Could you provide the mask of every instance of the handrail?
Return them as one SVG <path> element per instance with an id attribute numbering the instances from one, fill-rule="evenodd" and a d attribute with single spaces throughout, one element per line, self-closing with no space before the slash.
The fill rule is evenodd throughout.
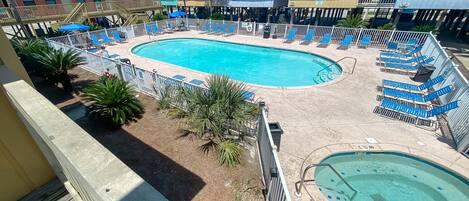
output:
<path id="1" fill-rule="evenodd" d="M 352 59 L 354 60 L 354 64 L 352 69 L 350 73 L 351 74 L 353 74 L 357 63 L 357 59 L 354 57 L 344 57 L 336 61 L 335 62 L 335 63 L 330 64 L 319 71 L 318 71 L 317 75 L 318 77 L 320 73 L 326 69 L 329 69 L 330 66 L 334 65 L 334 64 L 339 62 L 345 59 Z"/>
<path id="2" fill-rule="evenodd" d="M 301 176 L 301 178 L 299 188 L 296 184 L 295 187 L 296 192 L 295 193 L 297 197 L 301 197 L 301 189 L 303 188 L 306 174 L 308 171 L 310 169 L 314 167 L 323 166 L 328 167 L 345 183 L 354 193 L 351 198 L 350 200 L 354 200 L 353 199 L 356 195 L 358 192 L 341 176 L 335 168 L 331 165 L 327 163 L 322 163 L 318 164 L 312 164 L 307 166 L 304 170 Z"/>

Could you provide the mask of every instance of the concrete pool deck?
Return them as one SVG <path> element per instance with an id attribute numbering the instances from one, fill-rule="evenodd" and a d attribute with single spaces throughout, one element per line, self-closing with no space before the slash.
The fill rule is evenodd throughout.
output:
<path id="1" fill-rule="evenodd" d="M 257 37 L 236 35 L 225 37 L 218 35 L 203 34 L 193 31 L 186 31 L 149 37 L 143 36 L 132 39 L 126 43 L 111 46 L 107 48 L 111 55 L 115 53 L 130 59 L 137 67 L 149 70 L 156 70 L 163 75 L 172 76 L 179 74 L 186 76 L 187 80 L 207 78 L 208 74 L 133 55 L 130 49 L 136 45 L 156 39 L 181 38 L 200 38 L 304 51 L 311 52 L 336 60 L 346 56 L 357 58 L 358 62 L 354 73 L 350 74 L 353 61 L 347 61 L 340 63 L 344 71 L 343 75 L 335 80 L 318 86 L 295 88 L 279 88 L 256 86 L 249 86 L 255 93 L 257 98 L 266 102 L 269 111 L 268 115 L 269 121 L 278 121 L 284 130 L 279 154 L 280 160 L 290 193 L 293 200 L 308 200 L 309 196 L 303 195 L 300 199 L 295 196 L 294 183 L 300 180 L 300 174 L 302 165 L 305 160 L 309 163 L 320 160 L 331 153 L 354 150 L 362 150 L 370 144 L 366 138 L 373 138 L 376 142 L 371 150 L 377 151 L 384 150 L 398 151 L 408 153 L 434 161 L 469 178 L 469 159 L 452 148 L 450 138 L 443 136 L 439 131 L 430 131 L 398 121 L 380 117 L 371 111 L 380 103 L 375 99 L 379 93 L 375 88 L 385 79 L 389 79 L 407 82 L 413 82 L 406 76 L 382 72 L 375 63 L 379 50 L 374 48 L 362 49 L 352 47 L 348 50 L 338 50 L 336 45 L 331 45 L 326 48 L 318 48 L 316 42 L 309 45 L 300 45 L 298 40 L 290 44 L 283 43 L 283 40 L 264 39 Z M 312 179 L 313 174 L 311 172 L 307 178 Z"/>

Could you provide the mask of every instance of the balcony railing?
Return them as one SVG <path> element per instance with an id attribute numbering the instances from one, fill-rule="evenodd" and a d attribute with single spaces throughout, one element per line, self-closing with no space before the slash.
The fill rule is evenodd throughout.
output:
<path id="1" fill-rule="evenodd" d="M 70 194 L 75 196 L 74 200 L 97 201 L 107 201 L 118 200 L 122 201 L 145 200 L 149 200 L 166 201 L 167 199 L 139 176 L 68 117 L 32 87 L 24 81 L 20 79 L 7 68 L 4 66 L 0 66 L 0 85 L 12 105 L 45 156 L 53 168 L 57 175 L 65 185 Z"/>
<path id="2" fill-rule="evenodd" d="M 361 7 L 393 7 L 396 1 L 397 0 L 358 0 L 358 6 Z"/>

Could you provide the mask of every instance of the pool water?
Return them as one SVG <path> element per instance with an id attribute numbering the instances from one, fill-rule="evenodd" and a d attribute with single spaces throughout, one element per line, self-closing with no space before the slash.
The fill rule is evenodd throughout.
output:
<path id="1" fill-rule="evenodd" d="M 333 79 L 342 73 L 342 69 L 336 63 L 326 58 L 316 55 L 303 52 L 257 46 L 246 45 L 202 39 L 192 39 L 182 38 L 180 39 L 171 39 L 148 43 L 137 46 L 132 49 L 132 53 L 144 57 L 211 74 L 222 74 L 227 75 L 231 78 L 236 80 L 258 85 L 262 85 L 278 87 L 293 87 L 314 85 L 326 82 Z"/>
<path id="2" fill-rule="evenodd" d="M 446 170 L 445 169 L 427 161 L 399 153 L 390 152 L 386 153 L 381 152 L 377 153 L 371 152 L 352 152 L 333 155 L 323 160 L 321 164 L 330 164 L 344 179 L 351 186 L 347 186 L 343 180 L 329 168 L 323 166 L 316 168 L 315 175 L 315 179 L 322 193 L 330 200 L 382 201 L 465 201 L 469 200 L 469 181 L 462 177 Z M 354 197 L 354 193 L 352 187 L 357 192 Z"/>

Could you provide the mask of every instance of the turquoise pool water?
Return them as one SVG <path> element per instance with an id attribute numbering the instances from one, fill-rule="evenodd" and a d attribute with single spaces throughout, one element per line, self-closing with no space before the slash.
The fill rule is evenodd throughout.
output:
<path id="1" fill-rule="evenodd" d="M 398 153 L 382 153 L 364 152 L 356 153 L 352 152 L 333 155 L 323 160 L 321 163 L 332 165 L 337 171 L 357 192 L 353 200 L 360 201 L 465 201 L 469 200 L 469 181 L 434 164 L 414 157 Z M 354 193 L 329 167 L 317 167 L 315 173 L 315 178 L 316 182 L 320 187 L 321 192 L 330 200 L 351 200 Z"/>
<path id="2" fill-rule="evenodd" d="M 213 74 L 222 74 L 230 76 L 233 79 L 253 84 L 280 87 L 293 87 L 314 85 L 328 81 L 334 78 L 341 73 L 342 69 L 334 62 L 326 58 L 316 55 L 302 52 L 256 46 L 238 44 L 200 39 L 168 39 L 157 42 L 153 42 L 140 45 L 132 49 L 133 53 L 140 56 L 164 62 L 195 70 Z M 322 69 L 326 69 L 321 72 L 318 77 L 318 72 Z"/>

